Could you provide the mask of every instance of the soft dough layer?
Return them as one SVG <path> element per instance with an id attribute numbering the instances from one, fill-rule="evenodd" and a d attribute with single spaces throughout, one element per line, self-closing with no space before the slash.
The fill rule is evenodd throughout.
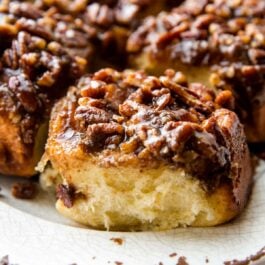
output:
<path id="1" fill-rule="evenodd" d="M 173 170 L 165 166 L 155 169 L 143 169 L 135 167 L 115 168 L 100 168 L 92 164 L 87 163 L 85 169 L 68 171 L 74 178 L 74 183 L 78 183 L 77 190 L 85 196 L 77 199 L 74 203 L 73 207 L 69 208 L 65 206 L 62 200 L 58 200 L 56 206 L 57 210 L 66 216 L 80 223 L 101 229 L 128 230 L 145 230 L 149 229 L 158 230 L 172 229 L 181 226 L 213 226 L 227 221 L 236 216 L 238 212 L 237 208 L 233 203 L 233 196 L 229 185 L 223 185 L 214 193 L 209 195 L 201 186 L 199 180 L 195 180 L 183 170 Z"/>
<path id="2" fill-rule="evenodd" d="M 208 226 L 220 224 L 230 220 L 240 213 L 246 204 L 252 181 L 252 169 L 244 132 L 235 113 L 220 107 L 220 97 L 225 98 L 224 94 L 217 96 L 200 84 L 180 85 L 180 81 L 184 80 L 180 74 L 173 71 L 167 71 L 166 75 L 158 78 L 148 76 L 141 72 L 124 71 L 120 73 L 110 69 L 104 69 L 91 76 L 82 78 L 77 87 L 72 87 L 65 98 L 58 102 L 53 109 L 48 141 L 43 159 L 38 170 L 43 170 L 48 160 L 50 164 L 42 177 L 42 182 L 54 180 L 61 181 L 56 175 L 62 178 L 61 183 L 57 187 L 57 208 L 61 213 L 78 222 L 100 229 L 129 230 L 140 230 L 153 229 L 163 230 L 183 226 Z"/>

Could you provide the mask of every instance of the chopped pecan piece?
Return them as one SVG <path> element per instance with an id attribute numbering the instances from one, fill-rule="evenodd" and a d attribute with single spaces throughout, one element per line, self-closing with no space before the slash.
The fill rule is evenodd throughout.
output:
<path id="1" fill-rule="evenodd" d="M 12 187 L 12 194 L 15 198 L 20 199 L 31 199 L 35 198 L 35 197 L 37 193 L 37 189 L 36 185 L 32 182 L 22 182 L 20 183 L 15 183 Z"/>

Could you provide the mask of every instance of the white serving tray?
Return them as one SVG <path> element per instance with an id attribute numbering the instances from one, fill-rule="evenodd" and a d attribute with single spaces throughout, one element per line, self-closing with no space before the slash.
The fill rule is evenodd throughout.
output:
<path id="1" fill-rule="evenodd" d="M 243 260 L 247 257 L 256 253 L 265 245 L 265 163 L 262 162 L 256 173 L 254 187 L 249 204 L 241 216 L 231 223 L 222 226 L 211 228 L 182 228 L 165 232 L 136 232 L 126 233 L 98 231 L 82 227 L 60 216 L 54 208 L 54 196 L 40 192 L 36 199 L 28 201 L 13 199 L 10 193 L 11 185 L 19 179 L 0 177 L 0 184 L 2 188 L 0 200 L 0 257 L 9 255 L 10 263 L 20 265 L 68 265 L 72 264 L 83 265 L 121 265 L 177 265 L 180 256 L 184 256 L 189 265 L 212 264 L 220 265 L 229 260 Z M 118 245 L 110 238 L 122 238 L 124 244 Z M 265 264 L 265 260 L 261 259 L 254 264 Z M 178 253 L 173 258 L 169 255 L 173 253 Z"/>

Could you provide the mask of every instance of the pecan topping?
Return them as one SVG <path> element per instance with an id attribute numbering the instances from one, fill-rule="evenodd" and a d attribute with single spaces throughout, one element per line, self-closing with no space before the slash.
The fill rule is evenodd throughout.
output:
<path id="1" fill-rule="evenodd" d="M 187 65 L 203 65 L 209 66 L 212 73 L 209 81 L 212 86 L 220 89 L 231 90 L 236 99 L 235 103 L 227 101 L 226 106 L 234 107 L 241 118 L 246 123 L 255 119 L 252 112 L 257 106 L 257 102 L 262 105 L 265 101 L 264 92 L 264 84 L 265 76 L 264 72 L 265 62 L 265 2 L 257 0 L 236 0 L 232 1 L 218 0 L 206 0 L 202 1 L 186 0 L 183 5 L 167 13 L 163 12 L 156 17 L 148 17 L 131 35 L 127 43 L 127 50 L 132 54 L 131 58 L 134 64 L 134 59 L 137 54 L 148 53 L 149 57 L 154 58 L 158 64 L 165 61 L 164 65 L 175 67 L 178 62 Z"/>
<path id="2" fill-rule="evenodd" d="M 68 109 L 70 122 L 65 125 L 63 134 L 70 130 L 74 131 L 79 134 L 84 152 L 91 154 L 96 153 L 102 154 L 102 161 L 104 165 L 104 154 L 107 163 L 118 163 L 123 156 L 137 157 L 141 163 L 161 161 L 185 168 L 195 176 L 201 179 L 210 175 L 213 182 L 217 185 L 223 173 L 229 169 L 229 149 L 225 139 L 225 132 L 221 130 L 217 122 L 218 118 L 216 113 L 221 106 L 231 104 L 233 97 L 229 91 L 223 91 L 218 96 L 211 90 L 200 84 L 192 84 L 188 85 L 184 76 L 171 70 L 167 70 L 164 76 L 156 77 L 148 76 L 144 73 L 131 71 L 118 72 L 111 69 L 104 69 L 90 76 L 81 78 L 76 90 L 76 107 Z M 115 155 L 111 155 L 108 161 L 108 154 L 113 154 L 120 151 L 119 157 L 115 158 Z"/>
<path id="3" fill-rule="evenodd" d="M 265 4 L 258 1 L 250 1 L 244 0 L 242 4 L 233 6 L 225 1 L 210 0 L 206 1 L 201 1 L 200 7 L 196 12 L 196 4 L 192 1 L 187 0 L 181 7 L 175 9 L 169 13 L 162 13 L 156 17 L 149 17 L 143 23 L 130 37 L 127 46 L 128 52 L 138 52 L 145 48 L 152 50 L 153 53 L 159 53 L 160 49 L 166 46 L 170 51 L 173 57 L 177 57 L 185 63 L 193 64 L 202 63 L 212 64 L 218 60 L 229 61 L 244 61 L 249 62 L 248 52 L 249 48 L 257 49 L 264 48 L 264 26 Z M 242 7 L 250 9 L 248 13 L 243 15 L 239 11 Z M 222 8 L 229 10 L 227 14 L 221 12 Z M 255 4 L 261 11 L 256 13 Z M 240 52 L 242 54 L 239 59 Z"/>
<path id="4" fill-rule="evenodd" d="M 31 146 L 35 143 L 36 134 L 40 126 L 47 118 L 50 112 L 53 101 L 62 96 L 65 90 L 81 76 L 85 68 L 86 61 L 69 52 L 69 47 L 64 47 L 60 44 L 66 39 L 61 39 L 57 36 L 59 29 L 63 31 L 60 27 L 60 22 L 64 23 L 66 18 L 62 15 L 49 14 L 35 5 L 27 2 L 23 3 L 8 1 L 4 8 L 0 10 L 0 36 L 1 40 L 0 49 L 0 89 L 1 93 L 0 100 L 0 109 L 1 115 L 6 116 L 14 123 L 19 125 L 20 131 L 20 136 L 24 144 Z M 72 30 L 73 24 L 73 17 L 69 22 L 69 26 Z M 65 34 L 68 28 L 64 30 Z"/>

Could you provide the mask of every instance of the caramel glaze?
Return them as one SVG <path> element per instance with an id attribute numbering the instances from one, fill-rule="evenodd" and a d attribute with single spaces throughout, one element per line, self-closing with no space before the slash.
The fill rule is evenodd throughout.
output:
<path id="1" fill-rule="evenodd" d="M 56 32 L 52 32 L 49 27 L 52 20 L 42 17 L 43 13 L 30 3 L 25 3 L 19 4 L 15 2 L 8 3 L 3 2 L 0 6 L 0 36 L 1 40 L 0 53 L 0 112 L 1 122 L 0 151 L 1 155 L 0 168 L 0 173 L 29 176 L 35 173 L 34 168 L 40 155 L 41 150 L 34 150 L 36 144 L 43 139 L 39 139 L 36 143 L 36 138 L 40 128 L 48 120 L 51 108 L 55 100 L 61 97 L 65 92 L 69 85 L 74 84 L 77 79 L 83 74 L 86 66 L 86 60 L 68 49 L 68 47 L 64 48 L 57 39 Z M 9 133 L 5 134 L 5 130 L 9 130 Z M 38 152 L 38 156 L 34 151 Z"/>
<path id="2" fill-rule="evenodd" d="M 0 55 L 5 48 L 9 47 L 13 37 L 20 31 L 25 31 L 31 34 L 36 35 L 50 41 L 55 41 L 61 44 L 67 52 L 73 56 L 78 56 L 93 62 L 89 65 L 96 69 L 101 66 L 97 64 L 114 64 L 120 67 L 125 66 L 125 51 L 126 41 L 132 28 L 139 24 L 142 18 L 151 14 L 156 14 L 162 10 L 166 9 L 174 4 L 167 0 L 162 1 L 140 0 L 136 1 L 128 0 L 117 0 L 89 1 L 89 3 L 85 0 L 78 1 L 60 0 L 51 0 L 25 1 L 21 2 L 13 0 L 5 0 L 0 3 L 0 35 L 1 39 L 0 48 Z M 174 6 L 179 5 L 181 1 L 176 1 Z"/>
<path id="3" fill-rule="evenodd" d="M 265 2 L 257 0 L 224 1 L 210 0 L 200 1 L 188 0 L 180 7 L 175 9 L 169 13 L 161 13 L 156 17 L 149 17 L 142 24 L 130 37 L 127 44 L 127 50 L 133 55 L 142 53 L 148 53 L 159 62 L 167 60 L 172 62 L 176 61 L 188 65 L 192 65 L 196 66 L 201 65 L 212 67 L 212 74 L 209 79 L 212 86 L 224 89 L 232 90 L 236 99 L 236 112 L 239 114 L 242 121 L 251 125 L 256 118 L 253 110 L 265 104 L 265 33 Z"/>
<path id="4" fill-rule="evenodd" d="M 43 39 L 29 34 L 25 32 L 20 32 L 17 37 L 12 42 L 12 48 L 6 49 L 1 59 L 0 78 L 0 87 L 1 103 L 0 108 L 1 114 L 9 115 L 18 112 L 18 115 L 23 116 L 29 121 L 25 123 L 34 123 L 35 119 L 39 120 L 40 114 L 48 117 L 51 105 L 51 100 L 59 97 L 67 86 L 76 78 L 81 75 L 81 70 L 76 61 L 67 54 L 59 45 L 51 43 L 49 44 Z M 23 126 L 24 122 L 22 117 L 13 117 L 15 122 L 16 118 L 18 120 L 14 123 L 19 123 Z M 31 143 L 33 140 L 30 136 L 28 140 L 24 139 L 24 143 Z M 63 82 L 61 80 L 64 73 L 68 73 Z M 21 131 L 27 131 L 26 127 Z"/>
<path id="5" fill-rule="evenodd" d="M 93 53 L 94 48 L 92 40 L 96 35 L 96 30 L 92 27 L 85 25 L 83 21 L 70 15 L 60 13 L 55 7 L 47 10 L 40 7 L 35 3 L 28 2 L 4 1 L 0 7 L 0 37 L 4 39 L 9 36 L 16 36 L 19 32 L 24 31 L 34 36 L 37 36 L 44 39 L 49 42 L 55 41 L 61 45 L 72 56 L 77 56 L 86 59 L 90 59 L 90 57 Z M 7 43 L 11 43 L 7 41 Z"/>
<path id="6" fill-rule="evenodd" d="M 95 51 L 92 66 L 94 71 L 105 66 L 113 65 L 122 69 L 126 67 L 126 41 L 132 29 L 136 27 L 144 17 L 156 14 L 163 10 L 168 10 L 172 7 L 177 6 L 184 0 L 173 1 L 169 0 L 102 0 L 98 1 L 94 0 L 90 1 L 84 0 L 75 1 L 63 0 L 37 0 L 36 5 L 43 10 L 48 10 L 49 14 L 53 10 L 62 15 L 68 17 L 73 17 L 79 29 L 84 30 L 88 33 L 90 41 L 97 52 Z M 80 42 L 74 37 L 72 43 L 75 45 Z"/>
<path id="7" fill-rule="evenodd" d="M 179 167 L 184 168 L 186 172 L 199 179 L 208 191 L 212 191 L 224 182 L 233 183 L 235 198 L 242 197 L 236 192 L 242 192 L 241 165 L 238 161 L 244 161 L 248 169 L 244 173 L 247 183 L 251 173 L 248 150 L 242 126 L 233 112 L 222 108 L 220 104 L 226 104 L 233 99 L 229 91 L 224 91 L 217 95 L 203 85 L 197 84 L 187 84 L 182 75 L 171 70 L 167 70 L 165 75 L 158 77 L 148 76 L 142 72 L 126 71 L 120 72 L 110 69 L 103 69 L 90 76 L 82 77 L 77 86 L 71 89 L 60 110 L 56 138 L 58 142 L 67 142 L 72 145 L 81 145 L 83 152 L 91 157 L 96 157 L 96 162 L 105 167 L 114 166 L 123 166 L 136 163 L 143 167 L 156 167 L 162 163 L 166 164 L 173 168 Z"/>

